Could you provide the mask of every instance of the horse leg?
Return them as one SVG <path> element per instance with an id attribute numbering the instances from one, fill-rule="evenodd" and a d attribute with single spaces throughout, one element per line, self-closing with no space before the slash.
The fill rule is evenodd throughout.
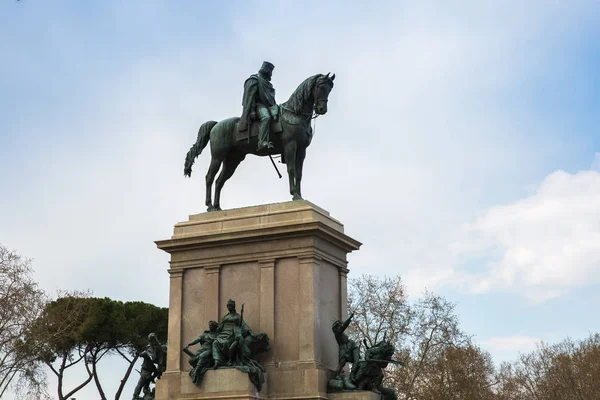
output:
<path id="1" fill-rule="evenodd" d="M 207 211 L 216 211 L 216 210 L 212 203 L 212 188 L 213 182 L 218 171 L 221 165 L 222 161 L 211 157 L 211 162 L 208 171 L 206 175 L 206 199 L 205 204 L 207 207 Z"/>
<path id="2" fill-rule="evenodd" d="M 302 199 L 301 190 L 301 184 L 303 167 L 303 163 L 305 158 L 306 152 L 306 148 L 298 148 L 296 154 L 295 178 L 297 195 L 298 195 L 299 199 Z"/>
<path id="3" fill-rule="evenodd" d="M 292 142 L 287 143 L 284 149 L 285 156 L 289 181 L 290 193 L 292 196 L 293 200 L 298 200 L 302 198 L 299 195 L 297 190 L 296 171 L 296 155 L 297 145 L 295 141 L 290 141 Z"/>
<path id="4" fill-rule="evenodd" d="M 214 206 L 216 210 L 221 210 L 220 205 L 220 194 L 225 182 L 233 175 L 237 167 L 240 163 L 246 156 L 235 156 L 229 155 L 223 162 L 223 168 L 216 181 L 215 194 L 215 199 Z"/>

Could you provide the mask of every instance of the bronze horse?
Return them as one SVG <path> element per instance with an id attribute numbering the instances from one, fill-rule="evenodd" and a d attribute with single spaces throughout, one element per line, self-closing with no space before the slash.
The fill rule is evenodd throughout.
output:
<path id="1" fill-rule="evenodd" d="M 196 142 L 187 153 L 184 169 L 184 176 L 191 177 L 192 166 L 196 158 L 210 141 L 211 147 L 211 162 L 206 177 L 206 205 L 209 211 L 221 210 L 220 205 L 220 194 L 224 184 L 234 173 L 237 167 L 245 158 L 247 154 L 262 156 L 282 154 L 282 161 L 286 163 L 289 180 L 290 193 L 294 200 L 301 200 L 301 184 L 303 163 L 307 149 L 313 137 L 310 122 L 313 117 L 313 110 L 316 115 L 324 115 L 327 111 L 327 103 L 329 94 L 332 89 L 335 75 L 328 75 L 318 74 L 308 78 L 300 84 L 287 101 L 280 105 L 280 115 L 282 131 L 275 134 L 271 133 L 271 139 L 274 145 L 274 149 L 267 149 L 257 150 L 257 138 L 239 140 L 236 136 L 239 117 L 228 118 L 219 122 L 209 121 L 201 125 Z M 216 181 L 214 204 L 212 200 L 212 184 L 222 163 L 223 167 Z"/>

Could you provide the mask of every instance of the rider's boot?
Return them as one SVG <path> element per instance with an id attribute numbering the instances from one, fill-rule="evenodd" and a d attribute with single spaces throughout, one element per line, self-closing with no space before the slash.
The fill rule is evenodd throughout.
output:
<path id="1" fill-rule="evenodd" d="M 275 147 L 269 139 L 269 132 L 271 120 L 270 116 L 261 117 L 259 124 L 259 131 L 258 150 L 261 150 L 265 148 L 271 149 Z"/>

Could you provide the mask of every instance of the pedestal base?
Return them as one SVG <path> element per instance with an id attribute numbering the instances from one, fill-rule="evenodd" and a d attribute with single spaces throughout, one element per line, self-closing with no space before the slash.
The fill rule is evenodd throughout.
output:
<path id="1" fill-rule="evenodd" d="M 358 249 L 361 244 L 345 234 L 343 225 L 318 206 L 306 201 L 289 202 L 192 215 L 187 221 L 176 224 L 171 238 L 156 242 L 158 247 L 170 254 L 170 288 L 167 369 L 157 384 L 156 400 L 195 399 L 256 399 L 265 397 L 274 400 L 327 400 L 327 384 L 338 364 L 338 346 L 331 330 L 332 321 L 347 318 L 347 254 Z M 194 387 L 187 373 L 189 369 L 188 356 L 180 350 L 208 328 L 209 320 L 220 321 L 228 312 L 226 305 L 230 298 L 239 305 L 245 304 L 244 320 L 254 333 L 266 333 L 270 339 L 270 351 L 260 355 L 258 360 L 265 368 L 269 385 L 262 388 L 260 394 L 251 391 L 246 375 L 243 380 L 205 376 L 201 388 Z M 214 383 L 219 392 L 208 392 Z M 233 381 L 241 386 L 230 387 Z M 230 374 L 242 373 L 233 369 Z"/>
<path id="2" fill-rule="evenodd" d="M 327 398 L 330 400 L 380 400 L 381 397 L 379 393 L 377 393 L 370 391 L 351 391 L 347 392 L 329 393 Z"/>
<path id="3" fill-rule="evenodd" d="M 327 399 L 327 383 L 332 376 L 333 372 L 323 366 L 312 362 L 314 363 L 291 363 L 288 365 L 281 363 L 277 365 L 266 365 L 266 375 L 269 382 L 269 399 L 318 400 Z"/>
<path id="4" fill-rule="evenodd" d="M 255 386 L 249 379 L 247 374 L 234 368 L 229 369 L 209 370 L 203 374 L 200 386 L 196 386 L 192 381 L 190 376 L 186 373 L 179 374 L 179 394 L 167 398 L 174 400 L 206 400 L 211 399 L 234 400 L 260 400 L 267 399 L 267 381 L 263 386 L 261 392 L 257 391 Z M 157 392 L 161 391 L 160 390 L 162 378 L 157 385 Z"/>

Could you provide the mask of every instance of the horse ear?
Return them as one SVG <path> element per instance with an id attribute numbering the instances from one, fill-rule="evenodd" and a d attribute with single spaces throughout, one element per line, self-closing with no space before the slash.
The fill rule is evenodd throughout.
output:
<path id="1" fill-rule="evenodd" d="M 334 81 L 335 77 L 335 73 L 331 76 L 330 80 L 331 78 L 331 81 Z"/>
<path id="2" fill-rule="evenodd" d="M 325 77 L 328 78 L 329 78 L 330 73 L 329 71 Z"/>

